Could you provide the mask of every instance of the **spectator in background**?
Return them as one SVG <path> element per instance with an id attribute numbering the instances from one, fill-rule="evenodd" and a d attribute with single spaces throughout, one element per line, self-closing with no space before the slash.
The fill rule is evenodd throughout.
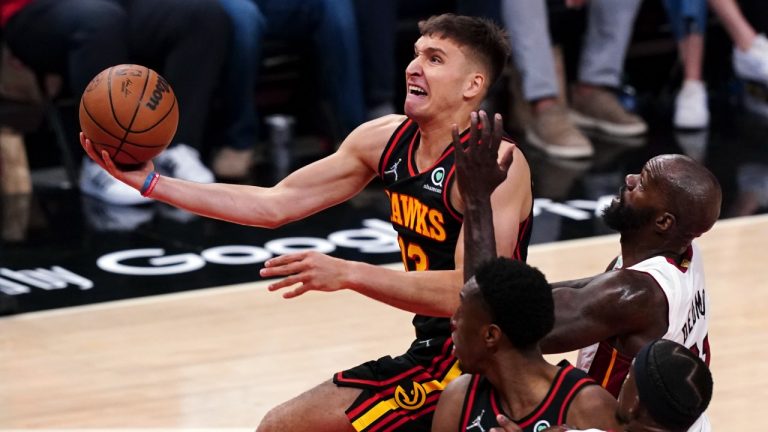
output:
<path id="1" fill-rule="evenodd" d="M 227 63 L 224 88 L 228 90 L 224 96 L 227 108 L 230 112 L 227 117 L 225 146 L 220 150 L 213 163 L 214 172 L 222 178 L 239 179 L 247 176 L 253 159 L 254 149 L 258 136 L 258 119 L 254 99 L 256 82 L 265 38 L 284 40 L 293 42 L 298 41 L 312 46 L 318 69 L 318 85 L 330 100 L 338 125 L 340 135 L 345 136 L 365 120 L 361 71 L 357 27 L 351 0 L 219 0 L 230 17 L 234 28 L 230 56 Z"/>
<path id="2" fill-rule="evenodd" d="M 591 156 L 594 152 L 590 141 L 575 126 L 595 128 L 607 134 L 619 136 L 632 136 L 646 133 L 647 125 L 641 118 L 625 110 L 612 90 L 619 86 L 626 52 L 640 0 L 593 0 L 588 3 L 588 25 L 580 60 L 578 83 L 574 85 L 571 97 L 571 114 L 557 99 L 559 88 L 552 53 L 545 0 L 531 0 L 527 1 L 503 0 L 502 5 L 502 15 L 510 40 L 514 61 L 521 74 L 524 97 L 530 104 L 532 111 L 532 120 L 526 131 L 527 142 L 552 156 L 564 158 L 578 158 Z M 581 7 L 587 0 L 565 0 L 569 7 Z"/>
<path id="3" fill-rule="evenodd" d="M 212 173 L 200 160 L 204 129 L 209 112 L 210 100 L 218 81 L 228 40 L 229 23 L 224 12 L 214 0 L 4 0 L 0 7 L 4 37 L 15 56 L 37 72 L 60 74 L 67 79 L 66 83 L 73 95 L 80 95 L 93 77 L 105 68 L 122 63 L 140 63 L 157 70 L 171 83 L 181 106 L 178 130 L 171 146 L 156 159 L 157 168 L 170 176 L 208 184 L 214 180 Z M 129 205 L 149 202 L 134 190 L 116 180 L 86 157 L 81 167 L 80 186 L 82 192 L 109 203 Z"/>
<path id="4" fill-rule="evenodd" d="M 665 5 L 669 14 L 673 34 L 678 42 L 680 58 L 683 66 L 683 83 L 675 100 L 674 127 L 682 129 L 702 129 L 708 127 L 710 118 L 707 103 L 707 90 L 702 74 L 702 68 L 704 53 L 704 39 L 707 22 L 707 0 L 665 0 Z M 709 4 L 720 20 L 734 44 L 732 61 L 735 72 L 741 78 L 759 82 L 768 86 L 768 41 L 763 34 L 758 34 L 745 18 L 735 0 L 709 0 Z"/>

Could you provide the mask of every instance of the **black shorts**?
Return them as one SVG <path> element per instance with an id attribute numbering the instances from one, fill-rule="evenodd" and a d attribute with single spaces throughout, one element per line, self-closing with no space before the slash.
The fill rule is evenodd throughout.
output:
<path id="1" fill-rule="evenodd" d="M 452 352 L 453 344 L 450 337 L 442 337 L 415 341 L 406 353 L 397 357 L 386 356 L 374 361 L 369 361 L 349 370 L 336 373 L 333 380 L 337 386 L 358 388 L 364 390 L 351 406 L 347 408 L 346 413 L 353 427 L 358 431 L 430 431 L 432 418 L 439 396 L 448 383 L 462 373 L 459 368 L 458 361 Z"/>

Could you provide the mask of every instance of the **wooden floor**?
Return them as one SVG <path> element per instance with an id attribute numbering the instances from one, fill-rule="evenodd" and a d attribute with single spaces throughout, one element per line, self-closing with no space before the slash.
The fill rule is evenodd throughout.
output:
<path id="1" fill-rule="evenodd" d="M 412 338 L 411 315 L 348 292 L 328 294 L 313 293 L 289 301 L 265 290 L 263 282 L 106 304 L 0 318 L 0 429 L 226 429 L 252 430 L 270 407 L 331 376 L 333 372 L 385 354 L 402 353 Z M 767 262 L 768 216 L 756 216 L 722 221 L 699 241 L 704 253 L 712 306 L 710 335 L 715 391 L 709 414 L 717 431 L 754 430 L 768 396 L 768 299 Z M 599 273 L 619 249 L 616 235 L 531 247 L 529 262 L 543 270 L 552 281 Z"/>

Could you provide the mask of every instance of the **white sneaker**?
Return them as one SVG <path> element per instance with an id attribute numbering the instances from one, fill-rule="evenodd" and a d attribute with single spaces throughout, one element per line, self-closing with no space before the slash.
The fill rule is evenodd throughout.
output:
<path id="1" fill-rule="evenodd" d="M 146 204 L 152 202 L 152 200 L 141 196 L 140 192 L 121 182 L 116 179 L 94 162 L 88 158 L 84 159 L 81 167 L 79 183 L 81 192 L 97 199 L 111 204 L 122 205 L 133 205 Z"/>
<path id="2" fill-rule="evenodd" d="M 699 81 L 685 80 L 683 85 L 675 100 L 674 127 L 681 129 L 703 129 L 708 127 L 709 123 L 709 112 L 707 102 L 707 91 L 703 82 Z"/>
<path id="3" fill-rule="evenodd" d="M 157 171 L 161 174 L 176 178 L 199 183 L 213 183 L 215 179 L 213 173 L 201 162 L 199 152 L 195 149 L 185 144 L 176 144 L 161 153 L 153 160 Z"/>
<path id="4" fill-rule="evenodd" d="M 736 48 L 733 51 L 733 64 L 736 74 L 741 78 L 759 82 L 768 85 L 768 40 L 763 34 L 759 34 L 752 43 L 751 47 L 746 51 L 742 51 Z"/>

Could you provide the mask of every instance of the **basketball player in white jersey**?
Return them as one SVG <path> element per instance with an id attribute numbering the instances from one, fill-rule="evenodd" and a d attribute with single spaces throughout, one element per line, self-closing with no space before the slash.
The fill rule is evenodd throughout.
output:
<path id="1" fill-rule="evenodd" d="M 607 272 L 589 278 L 552 284 L 556 318 L 554 329 L 540 343 L 544 353 L 558 353 L 581 349 L 577 365 L 585 370 L 601 385 L 617 396 L 635 356 L 646 343 L 658 338 L 669 339 L 680 343 L 708 363 L 709 355 L 707 316 L 709 305 L 705 288 L 702 257 L 693 240 L 711 228 L 720 215 L 721 191 L 718 181 L 710 171 L 690 158 L 680 155 L 660 155 L 648 161 L 639 174 L 628 175 L 619 195 L 604 212 L 605 223 L 620 232 L 621 254 L 609 267 Z M 457 179 L 463 194 L 475 196 L 475 204 L 465 212 L 465 252 L 478 260 L 494 255 L 489 239 L 493 237 L 492 214 L 488 199 L 495 186 L 503 177 L 501 170 L 477 170 L 476 165 L 483 152 L 472 151 L 464 158 L 457 158 Z M 704 414 L 689 430 L 708 431 L 712 428 Z M 484 158 L 496 157 L 489 153 Z"/>

